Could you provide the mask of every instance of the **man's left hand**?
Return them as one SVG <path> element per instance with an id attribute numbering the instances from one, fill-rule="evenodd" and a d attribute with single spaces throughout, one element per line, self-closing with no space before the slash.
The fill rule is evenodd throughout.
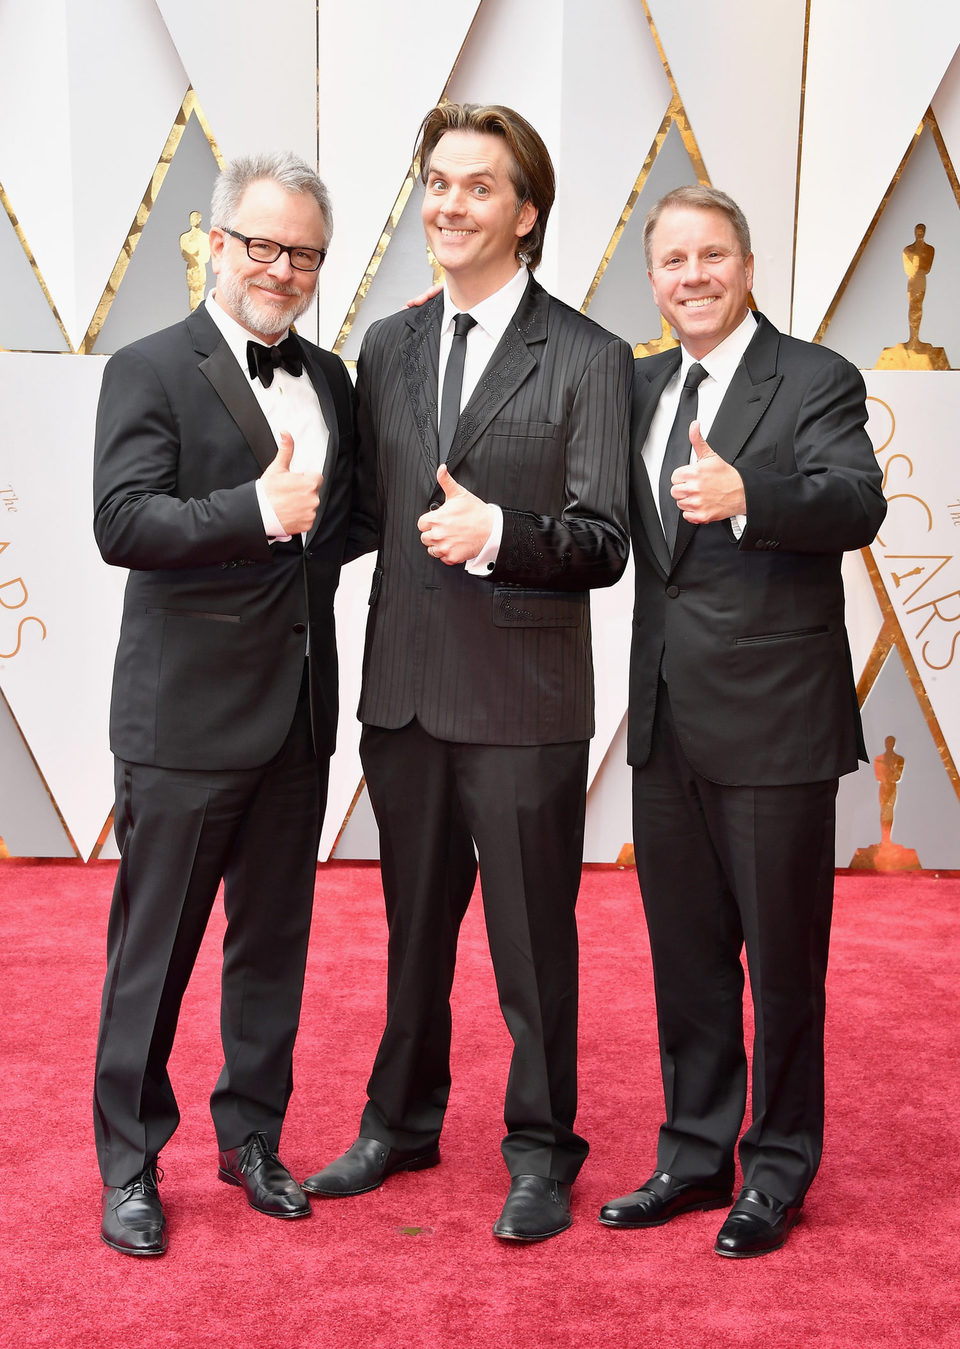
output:
<path id="1" fill-rule="evenodd" d="M 443 464 L 438 469 L 437 480 L 445 495 L 444 503 L 423 514 L 417 522 L 422 542 L 432 556 L 448 565 L 462 564 L 479 555 L 489 537 L 494 524 L 494 513 L 490 506 L 455 482 Z"/>
<path id="2" fill-rule="evenodd" d="M 746 503 L 742 479 L 737 470 L 714 452 L 701 435 L 699 422 L 694 421 L 690 428 L 691 443 L 696 454 L 696 462 L 676 469 L 671 478 L 671 493 L 685 519 L 693 524 L 702 524 L 746 514 Z"/>

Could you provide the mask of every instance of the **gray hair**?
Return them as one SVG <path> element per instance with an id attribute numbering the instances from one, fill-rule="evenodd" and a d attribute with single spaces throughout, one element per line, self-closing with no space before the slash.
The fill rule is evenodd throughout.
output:
<path id="1" fill-rule="evenodd" d="M 751 252 L 751 244 L 749 226 L 741 209 L 729 195 L 719 189 L 706 185 L 694 184 L 681 186 L 668 193 L 653 206 L 646 217 L 643 229 L 643 241 L 646 263 L 649 270 L 652 266 L 651 242 L 654 230 L 663 212 L 671 208 L 689 208 L 705 210 L 719 210 L 730 221 L 738 240 L 742 256 L 745 260 Z"/>
<path id="2" fill-rule="evenodd" d="M 332 209 L 328 190 L 317 174 L 307 163 L 291 152 L 273 152 L 238 157 L 228 162 L 216 181 L 211 200 L 211 227 L 224 230 L 233 228 L 238 207 L 245 192 L 250 185 L 261 180 L 271 180 L 290 194 L 309 193 L 318 204 L 323 218 L 325 247 L 329 247 L 333 231 Z"/>

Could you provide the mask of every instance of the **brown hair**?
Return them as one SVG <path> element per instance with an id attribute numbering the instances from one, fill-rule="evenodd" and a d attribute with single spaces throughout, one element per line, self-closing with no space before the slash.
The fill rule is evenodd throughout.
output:
<path id="1" fill-rule="evenodd" d="M 675 188 L 660 199 L 647 214 L 643 229 L 643 241 L 646 263 L 649 270 L 652 264 L 651 245 L 653 232 L 663 212 L 674 207 L 683 207 L 706 210 L 719 210 L 730 221 L 738 240 L 742 256 L 745 260 L 751 252 L 750 230 L 745 216 L 734 200 L 727 193 L 711 186 L 695 184 Z"/>
<path id="2" fill-rule="evenodd" d="M 540 264 L 546 223 L 555 197 L 555 175 L 549 152 L 536 130 L 518 113 L 506 106 L 442 103 L 431 109 L 419 128 L 416 154 L 419 158 L 421 180 L 427 181 L 430 160 L 440 138 L 448 131 L 467 131 L 498 136 L 505 140 L 512 154 L 511 178 L 514 186 L 518 211 L 528 201 L 537 209 L 537 218 L 529 233 L 516 241 L 517 258 L 533 270 Z"/>

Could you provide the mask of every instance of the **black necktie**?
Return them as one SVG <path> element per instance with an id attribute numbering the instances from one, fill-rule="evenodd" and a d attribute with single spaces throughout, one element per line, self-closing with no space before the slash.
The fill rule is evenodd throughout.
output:
<path id="1" fill-rule="evenodd" d="M 439 463 L 445 463 L 454 438 L 460 414 L 460 404 L 463 372 L 468 331 L 477 323 L 470 313 L 457 313 L 454 317 L 454 334 L 449 355 L 445 369 L 440 408 L 439 429 Z"/>
<path id="2" fill-rule="evenodd" d="M 264 387 L 269 388 L 273 382 L 274 370 L 281 367 L 293 375 L 298 376 L 302 374 L 303 365 L 301 351 L 295 337 L 291 334 L 281 342 L 271 346 L 252 341 L 247 342 L 247 362 L 251 378 L 259 378 Z"/>
<path id="3" fill-rule="evenodd" d="M 698 386 L 708 373 L 699 363 L 693 363 L 689 368 L 682 388 L 675 418 L 668 437 L 659 480 L 659 500 L 662 523 L 668 550 L 672 555 L 676 540 L 679 518 L 679 509 L 670 491 L 672 475 L 675 469 L 690 463 L 691 447 L 689 432 L 690 423 L 697 418 L 698 404 Z"/>

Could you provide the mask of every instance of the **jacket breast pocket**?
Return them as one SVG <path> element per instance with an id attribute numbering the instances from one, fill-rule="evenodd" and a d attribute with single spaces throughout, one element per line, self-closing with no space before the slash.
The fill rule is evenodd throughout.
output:
<path id="1" fill-rule="evenodd" d="M 493 620 L 496 627 L 578 627 L 583 619 L 586 596 L 580 593 L 538 590 L 516 587 L 497 587 L 494 592 L 493 603 Z"/>
<path id="2" fill-rule="evenodd" d="M 482 484 L 478 484 L 478 494 L 503 506 L 526 509 L 545 514 L 557 515 L 564 509 L 566 462 L 561 441 L 562 427 L 551 423 L 516 423 L 493 421 L 486 436 L 484 449 L 477 456 L 481 463 Z"/>

